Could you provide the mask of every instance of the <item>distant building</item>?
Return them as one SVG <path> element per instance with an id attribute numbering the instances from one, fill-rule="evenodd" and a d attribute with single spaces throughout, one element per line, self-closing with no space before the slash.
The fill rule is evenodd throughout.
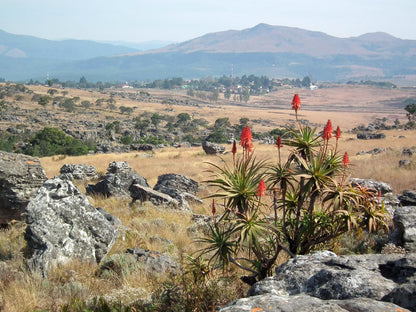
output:
<path id="1" fill-rule="evenodd" d="M 311 83 L 309 88 L 311 89 L 309 90 L 314 90 L 318 89 L 318 86 L 314 85 Z"/>

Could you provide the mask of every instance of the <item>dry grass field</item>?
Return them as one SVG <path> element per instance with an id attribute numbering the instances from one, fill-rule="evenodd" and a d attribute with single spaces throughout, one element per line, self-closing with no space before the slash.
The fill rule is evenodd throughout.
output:
<path id="1" fill-rule="evenodd" d="M 351 177 L 369 178 L 390 183 L 397 195 L 405 189 L 416 189 L 416 168 L 405 169 L 398 166 L 399 160 L 408 157 L 402 155 L 402 150 L 416 145 L 416 130 L 396 130 L 382 131 L 387 138 L 378 140 L 357 140 L 355 134 L 348 131 L 354 127 L 372 122 L 376 118 L 387 118 L 390 125 L 398 118 L 403 123 L 407 121 L 403 107 L 398 106 L 405 98 L 416 97 L 416 89 L 383 89 L 370 87 L 341 85 L 322 88 L 314 91 L 306 90 L 283 89 L 266 96 L 252 97 L 247 104 L 240 105 L 230 102 L 209 103 L 194 105 L 167 105 L 160 102 L 133 101 L 115 94 L 116 106 L 136 107 L 132 115 L 138 115 L 146 111 L 176 115 L 185 111 L 195 118 L 206 118 L 212 125 L 217 118 L 229 117 L 232 124 L 237 123 L 241 117 L 248 117 L 255 131 L 265 131 L 291 123 L 295 118 L 290 104 L 294 93 L 299 93 L 303 105 L 300 114 L 300 119 L 306 119 L 320 127 L 330 118 L 335 128 L 338 124 L 343 130 L 338 149 L 340 153 L 347 151 L 350 156 Z M 118 300 L 131 300 L 145 297 L 157 288 L 165 278 L 148 276 L 140 270 L 122 278 L 116 276 L 104 278 L 96 275 L 96 266 L 75 261 L 54 270 L 48 278 L 42 278 L 25 270 L 22 265 L 25 242 L 23 238 L 25 222 L 19 222 L 13 226 L 0 232 L 0 258 L 10 266 L 6 273 L 0 274 L 0 309 L 10 312 L 31 311 L 60 311 L 60 307 L 74 299 L 89 300 L 95 296 L 106 295 Z M 102 207 L 119 218 L 126 228 L 122 238 L 117 241 L 110 254 L 123 253 L 126 249 L 138 246 L 167 253 L 179 261 L 199 248 L 185 231 L 192 223 L 190 214 L 161 209 L 146 203 L 131 206 L 130 201 L 111 198 L 91 197 L 91 203 L 96 207 Z M 44 157 L 40 159 L 49 179 L 58 174 L 63 164 L 86 164 L 94 166 L 99 173 L 105 173 L 109 163 L 113 161 L 127 161 L 134 170 L 147 179 L 150 185 L 154 186 L 159 175 L 167 173 L 183 174 L 198 181 L 201 187 L 198 195 L 202 198 L 215 192 L 202 182 L 208 178 L 209 162 L 220 164 L 231 161 L 231 153 L 220 156 L 206 156 L 201 147 L 183 148 L 168 147 L 149 152 L 136 152 L 117 154 L 99 154 L 73 157 L 67 156 Z M 274 146 L 254 142 L 256 158 L 277 161 L 277 151 Z M 108 98 L 109 94 L 68 88 L 68 95 L 93 102 L 99 98 Z M 184 91 L 145 90 L 155 98 L 167 97 L 192 101 Z M 227 299 L 244 295 L 248 287 L 235 282 L 232 288 L 226 290 L 232 294 Z M 194 213 L 210 215 L 210 200 L 205 200 L 204 204 L 193 206 Z M 356 155 L 361 151 L 370 151 L 376 148 L 385 149 L 381 154 Z M 37 93 L 46 93 L 49 87 L 31 87 Z M 284 145 L 281 157 L 286 158 L 290 150 Z M 29 108 L 37 109 L 40 105 L 28 102 Z M 170 240 L 171 244 L 167 243 L 154 237 Z M 84 184 L 79 184 L 80 190 L 85 190 Z M 116 112 L 110 112 L 117 118 L 120 114 Z M 231 145 L 226 145 L 227 151 L 231 151 Z M 138 92 L 136 89 L 122 92 Z"/>
<path id="2" fill-rule="evenodd" d="M 195 118 L 206 118 L 212 125 L 217 118 L 228 117 L 232 125 L 238 123 L 240 118 L 246 117 L 252 120 L 262 120 L 263 122 L 253 124 L 254 131 L 269 131 L 278 126 L 286 125 L 294 120 L 294 115 L 291 109 L 291 101 L 295 93 L 299 93 L 302 103 L 302 107 L 298 118 L 308 120 L 312 123 L 324 125 L 328 118 L 345 130 L 370 123 L 377 118 L 387 118 L 391 123 L 398 118 L 402 123 L 407 121 L 403 105 L 399 105 L 407 98 L 416 98 L 416 88 L 396 89 L 391 89 L 357 85 L 328 85 L 316 90 L 284 88 L 266 95 L 258 96 L 251 96 L 247 104 L 221 100 L 215 103 L 200 103 L 194 98 L 187 96 L 185 90 L 165 90 L 151 89 L 141 90 L 120 89 L 108 90 L 104 93 L 94 92 L 78 89 L 66 89 L 71 97 L 78 97 L 82 100 L 87 100 L 93 103 L 100 98 L 109 98 L 109 94 L 113 93 L 118 107 L 122 106 L 135 108 L 133 115 L 138 115 L 144 112 L 156 112 L 175 116 L 181 113 L 188 113 Z M 175 99 L 188 101 L 189 105 L 181 105 L 165 104 L 160 101 L 136 101 L 119 95 L 128 93 L 138 94 L 140 90 L 148 92 L 153 98 L 162 99 Z M 38 93 L 45 94 L 50 87 L 38 86 L 29 86 L 30 89 Z M 39 107 L 35 102 L 31 105 Z M 114 113 L 115 117 L 120 114 Z"/>

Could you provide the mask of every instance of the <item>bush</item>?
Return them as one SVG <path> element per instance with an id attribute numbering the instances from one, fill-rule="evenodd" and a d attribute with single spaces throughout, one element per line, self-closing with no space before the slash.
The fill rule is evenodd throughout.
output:
<path id="1" fill-rule="evenodd" d="M 89 153 L 89 147 L 85 143 L 79 140 L 67 135 L 62 131 L 58 129 L 46 127 L 37 133 L 29 142 L 31 146 L 23 151 L 24 153 L 30 155 L 39 157 L 50 156 L 61 154 L 68 155 L 84 155 Z"/>

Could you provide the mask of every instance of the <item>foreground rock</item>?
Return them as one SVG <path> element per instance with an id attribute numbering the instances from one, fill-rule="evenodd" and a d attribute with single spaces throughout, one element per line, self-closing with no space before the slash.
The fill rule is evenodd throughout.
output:
<path id="1" fill-rule="evenodd" d="M 158 181 L 154 188 L 157 191 L 168 195 L 178 201 L 180 210 L 184 210 L 191 211 L 189 203 L 190 202 L 202 203 L 202 200 L 197 197 L 196 194 L 198 191 L 199 186 L 197 182 L 183 175 L 177 174 L 165 174 L 158 177 Z"/>
<path id="2" fill-rule="evenodd" d="M 240 299 L 219 311 L 253 311 L 248 309 L 262 309 L 266 311 L 318 311 L 319 306 L 326 308 L 319 311 L 399 311 L 397 309 L 407 308 L 414 311 L 416 307 L 416 289 L 415 285 L 416 277 L 416 254 L 400 255 L 366 255 L 338 256 L 331 252 L 325 251 L 303 256 L 299 256 L 276 268 L 276 275 L 265 279 L 253 285 L 248 294 L 254 298 Z M 294 303 L 289 306 L 285 303 Z"/>
<path id="3" fill-rule="evenodd" d="M 386 194 L 392 193 L 393 191 L 392 187 L 388 184 L 384 182 L 377 181 L 369 179 L 365 179 L 354 178 L 350 179 L 351 186 L 358 186 L 358 185 L 367 189 L 371 189 L 374 190 L 379 191 L 381 196 L 383 196 Z"/>
<path id="4" fill-rule="evenodd" d="M 138 201 L 141 203 L 148 201 L 157 206 L 166 206 L 177 210 L 179 206 L 179 202 L 168 195 L 154 190 L 152 188 L 143 186 L 139 184 L 133 184 L 130 188 L 130 195 L 132 198 L 132 203 Z"/>
<path id="5" fill-rule="evenodd" d="M 395 245 L 404 247 L 405 250 L 411 252 L 416 252 L 416 206 L 406 206 L 402 207 L 399 207 L 395 210 L 393 219 L 394 225 L 394 229 L 390 235 L 390 239 Z"/>
<path id="6" fill-rule="evenodd" d="M 46 175 L 40 163 L 39 159 L 30 156 L 19 154 L 3 152 L 0 151 L 0 224 L 6 224 L 12 220 L 24 220 L 23 214 L 26 207 L 30 200 L 47 179 Z"/>
<path id="7" fill-rule="evenodd" d="M 96 171 L 95 167 L 83 164 L 66 164 L 61 167 L 60 172 L 60 178 L 64 178 L 70 180 L 83 180 L 85 181 L 98 179 L 99 175 Z"/>
<path id="8" fill-rule="evenodd" d="M 403 194 L 399 195 L 398 198 L 403 206 L 416 206 L 416 191 L 409 190 L 405 190 L 404 189 Z"/>
<path id="9" fill-rule="evenodd" d="M 344 300 L 324 300 L 306 295 L 301 294 L 293 296 L 284 295 L 266 294 L 267 295 L 255 296 L 238 300 L 219 310 L 221 312 L 252 312 L 257 311 L 284 312 L 370 312 L 391 312 L 398 311 L 403 312 L 410 311 L 394 304 L 387 302 L 381 302 L 376 300 L 365 298 L 360 298 Z"/>
<path id="10" fill-rule="evenodd" d="M 146 187 L 150 187 L 147 182 L 147 180 L 131 169 L 129 164 L 123 161 L 119 162 L 114 161 L 110 163 L 105 176 L 103 180 L 94 185 L 91 184 L 87 185 L 86 190 L 87 194 L 99 194 L 108 197 L 112 196 L 119 197 L 130 197 L 130 187 L 134 184 L 138 184 Z"/>
<path id="11" fill-rule="evenodd" d="M 209 155 L 215 155 L 222 154 L 224 153 L 226 149 L 224 146 L 214 143 L 208 142 L 209 141 L 205 141 L 202 143 L 202 147 L 206 154 Z"/>
<path id="12" fill-rule="evenodd" d="M 386 138 L 385 134 L 383 133 L 365 132 L 361 132 L 363 133 L 358 133 L 357 136 L 358 139 L 368 140 L 375 139 L 382 139 Z"/>
<path id="13" fill-rule="evenodd" d="M 118 234 L 117 222 L 101 209 L 97 210 L 90 204 L 85 196 L 69 181 L 56 178 L 45 182 L 38 192 L 37 196 L 30 201 L 27 207 L 27 225 L 25 236 L 28 246 L 32 251 L 32 256 L 27 262 L 30 269 L 34 270 L 46 275 L 52 267 L 66 262 L 72 259 L 79 259 L 85 261 L 98 263 L 104 258 L 115 242 Z"/>

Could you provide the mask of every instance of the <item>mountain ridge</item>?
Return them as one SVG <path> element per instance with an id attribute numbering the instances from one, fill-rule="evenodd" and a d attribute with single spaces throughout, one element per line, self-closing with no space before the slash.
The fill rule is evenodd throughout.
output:
<path id="1" fill-rule="evenodd" d="M 416 40 L 404 40 L 382 32 L 364 34 L 356 37 L 342 38 L 334 37 L 318 31 L 310 31 L 295 27 L 277 26 L 262 23 L 253 27 L 240 30 L 229 30 L 211 33 L 186 41 L 147 51 L 129 50 L 109 55 L 103 55 L 91 48 L 89 56 L 83 58 L 76 51 L 84 51 L 84 41 L 64 41 L 67 50 L 71 50 L 72 58 L 59 56 L 63 48 L 56 48 L 57 42 L 42 41 L 46 45 L 38 47 L 37 53 L 31 54 L 25 50 L 25 45 L 17 45 L 12 49 L 6 50 L 2 44 L 2 36 L 0 31 L 0 77 L 16 80 L 44 77 L 46 72 L 61 80 L 75 80 L 84 75 L 89 81 L 104 81 L 151 80 L 178 77 L 193 79 L 209 76 L 229 75 L 232 67 L 235 75 L 253 74 L 264 75 L 274 78 L 301 78 L 310 74 L 316 80 L 343 81 L 354 79 L 386 79 L 399 76 L 410 77 L 416 81 Z M 34 39 L 29 36 L 27 46 Z M 94 44 L 89 47 L 102 47 Z"/>

